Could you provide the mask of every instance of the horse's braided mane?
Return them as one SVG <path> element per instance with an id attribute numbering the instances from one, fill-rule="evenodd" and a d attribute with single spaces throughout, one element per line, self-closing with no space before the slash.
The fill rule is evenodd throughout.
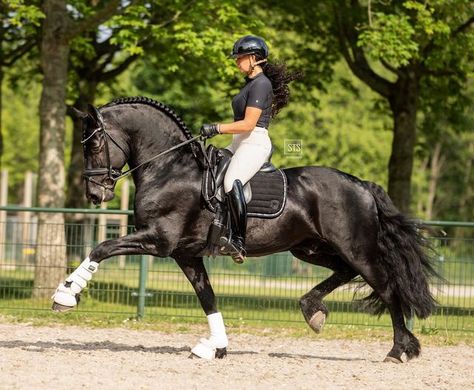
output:
<path id="1" fill-rule="evenodd" d="M 182 119 L 169 107 L 162 103 L 154 100 L 150 98 L 141 96 L 137 96 L 135 97 L 127 97 L 119 98 L 115 99 L 101 107 L 102 108 L 108 107 L 116 105 L 129 104 L 143 104 L 148 105 L 164 113 L 169 117 L 176 123 L 187 139 L 194 138 L 190 130 L 186 125 Z"/>

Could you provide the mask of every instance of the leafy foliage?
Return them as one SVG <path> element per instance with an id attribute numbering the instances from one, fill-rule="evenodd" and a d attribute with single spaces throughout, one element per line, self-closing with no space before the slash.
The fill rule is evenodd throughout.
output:
<path id="1" fill-rule="evenodd" d="M 415 34 L 415 29 L 410 23 L 408 15 L 398 15 L 378 13 L 373 13 L 374 20 L 369 27 L 365 28 L 361 33 L 357 44 L 361 47 L 366 47 L 368 52 L 374 59 L 387 61 L 397 67 L 408 65 L 410 60 L 417 57 L 419 47 L 416 41 L 412 40 Z"/>
<path id="2" fill-rule="evenodd" d="M 292 69 L 303 69 L 306 75 L 302 81 L 293 83 L 290 104 L 271 125 L 270 133 L 276 149 L 273 160 L 278 166 L 293 166 L 313 164 L 331 166 L 387 186 L 387 164 L 390 158 L 392 137 L 392 119 L 388 102 L 372 91 L 342 63 L 333 21 L 334 1 L 306 2 L 295 0 L 291 2 L 206 1 L 156 0 L 135 3 L 97 28 L 86 30 L 71 41 L 69 88 L 69 103 L 78 98 L 80 87 L 91 78 L 80 73 L 80 69 L 108 71 L 114 69 L 130 57 L 136 57 L 134 64 L 126 73 L 119 74 L 97 84 L 97 103 L 104 103 L 121 95 L 148 95 L 172 106 L 195 131 L 205 122 L 230 122 L 232 118 L 230 102 L 243 83 L 242 76 L 227 56 L 235 38 L 250 33 L 264 36 L 270 45 L 271 61 L 282 60 Z M 417 131 L 418 135 L 413 183 L 414 193 L 412 203 L 421 218 L 426 213 L 430 189 L 431 169 L 436 144 L 440 142 L 443 161 L 434 199 L 433 216 L 440 219 L 474 219 L 472 158 L 473 152 L 472 72 L 474 37 L 468 22 L 473 16 L 473 2 L 465 0 L 403 1 L 359 1 L 358 13 L 348 15 L 357 22 L 357 47 L 369 56 L 368 64 L 375 73 L 392 82 L 403 72 L 415 64 L 421 73 Z M 40 75 L 36 58 L 32 56 L 6 71 L 9 80 L 16 80 L 15 89 L 4 84 L 4 101 L 5 165 L 11 172 L 11 201 L 21 202 L 22 172 L 37 168 L 38 142 L 38 124 L 37 111 Z M 8 1 L 8 26 L 12 44 L 1 41 L 4 53 L 36 35 L 43 16 L 36 1 Z M 75 0 L 68 2 L 70 17 L 76 22 L 87 20 L 95 12 L 94 1 Z M 297 158 L 285 154 L 285 139 L 300 139 L 304 148 Z M 231 141 L 229 136 L 215 138 L 217 144 L 223 146 Z"/>

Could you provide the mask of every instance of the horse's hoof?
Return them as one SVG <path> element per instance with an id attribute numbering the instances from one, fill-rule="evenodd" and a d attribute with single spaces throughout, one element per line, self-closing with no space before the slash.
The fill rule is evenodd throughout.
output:
<path id="1" fill-rule="evenodd" d="M 210 344 L 209 340 L 205 339 L 201 339 L 201 340 L 196 346 L 192 348 L 191 353 L 195 356 L 204 359 L 208 360 L 212 360 L 215 358 L 216 348 Z"/>
<path id="2" fill-rule="evenodd" d="M 72 310 L 75 306 L 67 306 L 54 302 L 53 301 L 52 309 L 53 311 L 58 312 L 64 312 Z"/>
<path id="3" fill-rule="evenodd" d="M 215 358 L 220 359 L 226 358 L 227 352 L 226 348 L 217 348 L 215 354 Z"/>
<path id="4" fill-rule="evenodd" d="M 215 347 L 211 341 L 207 339 L 201 339 L 199 343 L 194 347 L 192 349 L 190 358 L 194 358 L 196 357 L 208 360 L 212 360 L 216 358 L 221 359 L 225 357 L 227 353 L 226 347 L 220 348 Z"/>
<path id="5" fill-rule="evenodd" d="M 386 356 L 383 362 L 388 362 L 398 364 L 402 363 L 404 362 L 400 359 L 390 356 Z"/>
<path id="6" fill-rule="evenodd" d="M 80 300 L 80 293 L 73 294 L 70 286 L 70 282 L 66 282 L 64 283 L 60 283 L 54 294 L 52 296 L 53 301 L 52 310 L 60 312 L 68 311 L 77 306 Z"/>
<path id="7" fill-rule="evenodd" d="M 325 322 L 326 318 L 326 313 L 325 315 L 322 311 L 318 311 L 310 318 L 309 323 L 310 327 L 317 333 L 321 332 Z"/>
<path id="8" fill-rule="evenodd" d="M 217 359 L 222 359 L 226 357 L 227 356 L 227 352 L 226 348 L 217 348 L 215 352 L 214 358 Z M 196 358 L 200 359 L 203 357 L 196 355 L 198 354 L 191 353 L 188 357 L 188 359 L 196 359 Z M 210 360 L 213 358 L 206 358 L 204 359 Z"/>

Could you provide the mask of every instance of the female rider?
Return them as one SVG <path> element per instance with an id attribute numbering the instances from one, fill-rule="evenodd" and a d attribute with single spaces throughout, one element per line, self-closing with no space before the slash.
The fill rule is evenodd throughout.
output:
<path id="1" fill-rule="evenodd" d="M 299 73 L 287 73 L 285 65 L 276 65 L 268 63 L 267 59 L 269 52 L 267 45 L 263 39 L 257 36 L 247 35 L 236 41 L 231 54 L 241 72 L 246 74 L 246 83 L 241 90 L 232 100 L 232 106 L 234 114 L 234 122 L 223 124 L 204 124 L 200 130 L 202 138 L 210 138 L 218 134 L 233 134 L 232 143 L 226 148 L 234 153 L 224 179 L 224 189 L 231 216 L 231 233 L 232 259 L 241 264 L 245 258 L 245 241 L 247 220 L 246 209 L 243 187 L 261 167 L 267 160 L 271 153 L 272 145 L 268 133 L 268 129 L 271 119 L 288 103 L 289 95 L 288 82 L 300 77 Z"/>

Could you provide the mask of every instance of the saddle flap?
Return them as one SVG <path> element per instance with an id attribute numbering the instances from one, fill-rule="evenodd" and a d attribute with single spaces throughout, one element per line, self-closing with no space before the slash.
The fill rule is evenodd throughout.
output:
<path id="1" fill-rule="evenodd" d="M 232 156 L 232 152 L 227 149 L 221 149 L 218 151 L 218 155 L 220 155 L 220 159 L 217 166 L 216 177 L 216 188 L 219 188 L 222 184 L 228 167 L 231 161 Z"/>

